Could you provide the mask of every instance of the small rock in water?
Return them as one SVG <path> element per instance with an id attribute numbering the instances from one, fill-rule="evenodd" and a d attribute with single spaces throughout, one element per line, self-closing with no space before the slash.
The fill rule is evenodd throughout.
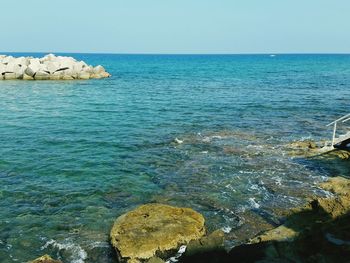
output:
<path id="1" fill-rule="evenodd" d="M 104 68 L 99 65 L 95 67 L 90 66 L 82 61 L 78 61 L 71 57 L 54 56 L 52 53 L 41 58 L 25 57 L 15 58 L 11 56 L 0 55 L 0 80 L 11 80 L 15 79 L 26 80 L 53 80 L 94 79 L 106 78 L 110 77 L 110 74 L 106 72 Z"/>

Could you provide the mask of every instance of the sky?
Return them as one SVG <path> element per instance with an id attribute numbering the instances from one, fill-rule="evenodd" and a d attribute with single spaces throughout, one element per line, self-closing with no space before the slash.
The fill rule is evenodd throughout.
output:
<path id="1" fill-rule="evenodd" d="M 350 0 L 344 0 L 98 0 L 62 0 L 58 1 L 36 0 L 31 1 L 17 0 L 0 0 L 1 8 L 0 52 L 67 52 L 90 53 L 129 53 L 202 54 L 281 53 L 350 53 Z"/>

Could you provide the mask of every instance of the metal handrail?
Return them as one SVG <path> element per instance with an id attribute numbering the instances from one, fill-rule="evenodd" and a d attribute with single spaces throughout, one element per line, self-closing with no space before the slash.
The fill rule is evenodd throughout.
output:
<path id="1" fill-rule="evenodd" d="M 345 115 L 338 119 L 326 125 L 327 126 L 331 126 L 331 125 L 343 120 L 344 119 L 350 117 L 350 113 L 346 115 Z"/>
<path id="2" fill-rule="evenodd" d="M 327 127 L 332 125 L 334 124 L 333 130 L 332 143 L 331 147 L 334 147 L 336 134 L 337 127 L 337 123 L 341 121 L 344 123 L 345 123 L 345 122 L 350 120 L 350 113 L 348 114 L 347 114 L 330 123 L 326 125 Z"/>
<path id="3" fill-rule="evenodd" d="M 342 121 L 344 123 L 350 120 L 350 118 L 346 119 Z"/>

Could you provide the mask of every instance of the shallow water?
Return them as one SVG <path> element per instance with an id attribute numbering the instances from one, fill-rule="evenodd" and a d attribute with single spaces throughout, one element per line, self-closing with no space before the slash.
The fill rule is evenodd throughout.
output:
<path id="1" fill-rule="evenodd" d="M 149 202 L 159 202 L 194 208 L 205 215 L 209 230 L 224 228 L 232 234 L 231 246 L 257 232 L 256 223 L 278 224 L 280 211 L 302 204 L 305 197 L 313 194 L 326 195 L 315 186 L 330 175 L 349 174 L 350 168 L 348 162 L 291 158 L 285 145 L 294 140 L 309 139 L 320 140 L 329 138 L 332 132 L 324 125 L 349 111 L 350 99 L 350 55 L 280 55 L 272 58 L 266 55 L 247 56 L 164 56 L 142 55 L 91 55 L 77 54 L 73 56 L 92 64 L 103 64 L 113 77 L 105 80 L 42 82 L 0 81 L 0 262 L 25 262 L 46 253 L 67 262 L 115 262 L 113 252 L 108 243 L 108 233 L 115 218 L 138 205 Z M 184 142 L 180 144 L 175 142 L 175 137 Z"/>

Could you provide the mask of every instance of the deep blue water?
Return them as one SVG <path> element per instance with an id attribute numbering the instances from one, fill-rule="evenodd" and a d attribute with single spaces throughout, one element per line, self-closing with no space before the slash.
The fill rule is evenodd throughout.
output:
<path id="1" fill-rule="evenodd" d="M 350 112 L 350 55 L 242 55 L 119 55 L 69 54 L 92 65 L 102 64 L 112 75 L 110 79 L 81 81 L 0 81 L 0 263 L 23 262 L 47 253 L 66 262 L 115 262 L 108 240 L 109 229 L 116 217 L 140 204 L 152 201 L 193 208 L 205 215 L 209 230 L 225 227 L 232 244 L 237 243 L 237 233 L 255 234 L 256 222 L 278 222 L 278 211 L 301 205 L 310 194 L 323 194 L 315 185 L 329 176 L 349 174 L 350 167 L 346 160 L 330 166 L 329 161 L 291 158 L 285 145 L 295 140 L 312 139 L 316 140 L 329 139 L 331 131 L 324 126 L 334 119 Z M 174 143 L 175 138 L 183 140 L 182 144 Z"/>

